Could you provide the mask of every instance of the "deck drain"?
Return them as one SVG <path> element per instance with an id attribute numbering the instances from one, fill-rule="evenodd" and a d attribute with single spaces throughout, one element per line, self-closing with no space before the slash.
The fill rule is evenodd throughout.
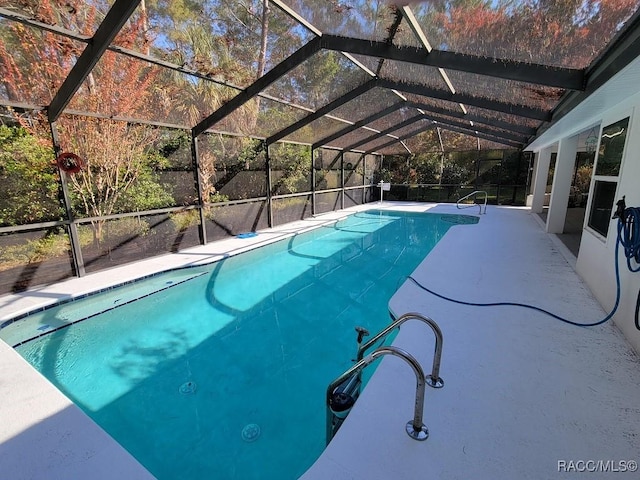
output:
<path id="1" fill-rule="evenodd" d="M 189 381 L 180 386 L 179 388 L 179 392 L 183 395 L 190 395 L 195 393 L 197 386 L 195 382 Z"/>
<path id="2" fill-rule="evenodd" d="M 247 424 L 243 429 L 241 435 L 243 440 L 250 443 L 256 441 L 259 437 L 261 433 L 261 430 L 258 424 Z"/>

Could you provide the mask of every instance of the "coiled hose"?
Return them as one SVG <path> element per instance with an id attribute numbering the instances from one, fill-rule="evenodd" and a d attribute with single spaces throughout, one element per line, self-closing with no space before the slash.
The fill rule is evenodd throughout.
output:
<path id="1" fill-rule="evenodd" d="M 640 272 L 640 208 L 632 207 L 624 210 L 623 218 L 620 218 L 618 224 L 618 236 L 622 238 L 618 241 L 623 245 L 628 268 L 632 272 Z M 640 290 L 639 288 L 636 304 L 634 317 L 636 329 L 640 330 L 640 321 L 639 317 L 640 311 Z M 632 258 L 635 262 L 637 267 L 633 268 L 631 262 Z"/>
<path id="2" fill-rule="evenodd" d="M 502 302 L 482 303 L 461 301 L 438 293 L 428 288 L 411 276 L 407 277 L 421 289 L 441 299 L 462 305 L 482 307 L 513 306 L 531 309 L 545 314 L 565 323 L 576 326 L 589 327 L 600 325 L 608 321 L 615 313 L 619 305 L 621 292 L 618 255 L 620 246 L 622 245 L 628 268 L 632 272 L 640 272 L 640 207 L 622 208 L 616 215 L 618 216 L 617 235 L 614 260 L 616 281 L 616 300 L 613 308 L 609 314 L 601 320 L 591 323 L 580 323 L 567 319 L 534 305 L 514 302 Z M 639 290 L 635 311 L 635 327 L 640 330 L 639 314 L 640 310 L 640 292 Z M 632 267 L 632 259 L 636 263 L 636 267 Z"/>

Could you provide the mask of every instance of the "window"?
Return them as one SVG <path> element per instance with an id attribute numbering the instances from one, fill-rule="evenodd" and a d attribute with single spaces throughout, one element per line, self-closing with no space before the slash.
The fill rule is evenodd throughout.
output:
<path id="1" fill-rule="evenodd" d="M 588 225 L 597 232 L 606 237 L 611 218 L 617 184 L 617 182 L 595 181 L 593 197 Z"/>
<path id="2" fill-rule="evenodd" d="M 590 208 L 588 226 L 596 232 L 605 237 L 607 236 L 612 214 L 619 175 L 629 123 L 629 117 L 602 128 L 602 131 L 595 169 L 593 192 L 593 197 Z"/>
<path id="3" fill-rule="evenodd" d="M 596 175 L 603 176 L 618 176 L 621 162 L 628 128 L 629 118 L 625 119 L 603 128 L 597 162 Z"/>

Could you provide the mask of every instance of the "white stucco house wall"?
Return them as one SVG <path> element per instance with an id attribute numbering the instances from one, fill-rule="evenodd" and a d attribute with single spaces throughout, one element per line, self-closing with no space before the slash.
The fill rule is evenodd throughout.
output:
<path id="1" fill-rule="evenodd" d="M 640 207 L 640 59 L 636 58 L 629 64 L 531 143 L 526 149 L 535 153 L 532 181 L 532 193 L 531 208 L 533 213 L 542 213 L 545 201 L 545 190 L 551 154 L 557 153 L 550 199 L 546 222 L 546 231 L 553 234 L 563 233 L 568 200 L 574 166 L 577 152 L 584 148 L 585 131 L 599 131 L 594 168 L 590 186 L 578 256 L 576 262 L 576 270 L 605 309 L 609 311 L 614 307 L 616 296 L 616 285 L 614 259 L 617 236 L 617 220 L 611 219 L 618 200 L 625 196 L 627 207 Z M 636 328 L 634 318 L 640 283 L 640 273 L 629 272 L 621 249 L 619 256 L 621 292 L 620 305 L 612 319 L 632 345 L 636 352 L 640 352 L 640 331 Z M 624 136 L 624 146 L 617 171 L 605 168 L 601 147 L 602 142 L 608 142 L 615 135 Z M 605 220 L 604 214 L 608 214 L 608 226 Z"/>

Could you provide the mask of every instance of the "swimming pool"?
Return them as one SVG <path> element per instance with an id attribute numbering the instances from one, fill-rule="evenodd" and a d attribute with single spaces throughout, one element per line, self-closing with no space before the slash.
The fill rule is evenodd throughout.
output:
<path id="1" fill-rule="evenodd" d="M 478 221 L 475 217 L 371 211 L 350 216 L 343 221 L 206 266 L 174 271 L 76 302 L 66 303 L 4 326 L 0 336 L 12 344 L 22 343 L 16 349 L 159 478 L 295 478 L 304 472 L 324 449 L 324 394 L 327 384 L 350 365 L 355 351 L 355 325 L 364 325 L 373 333 L 388 323 L 387 302 L 405 276 L 411 272 L 452 225 Z M 57 330 L 23 343 L 26 338 Z M 70 321 L 73 326 L 59 328 Z"/>

